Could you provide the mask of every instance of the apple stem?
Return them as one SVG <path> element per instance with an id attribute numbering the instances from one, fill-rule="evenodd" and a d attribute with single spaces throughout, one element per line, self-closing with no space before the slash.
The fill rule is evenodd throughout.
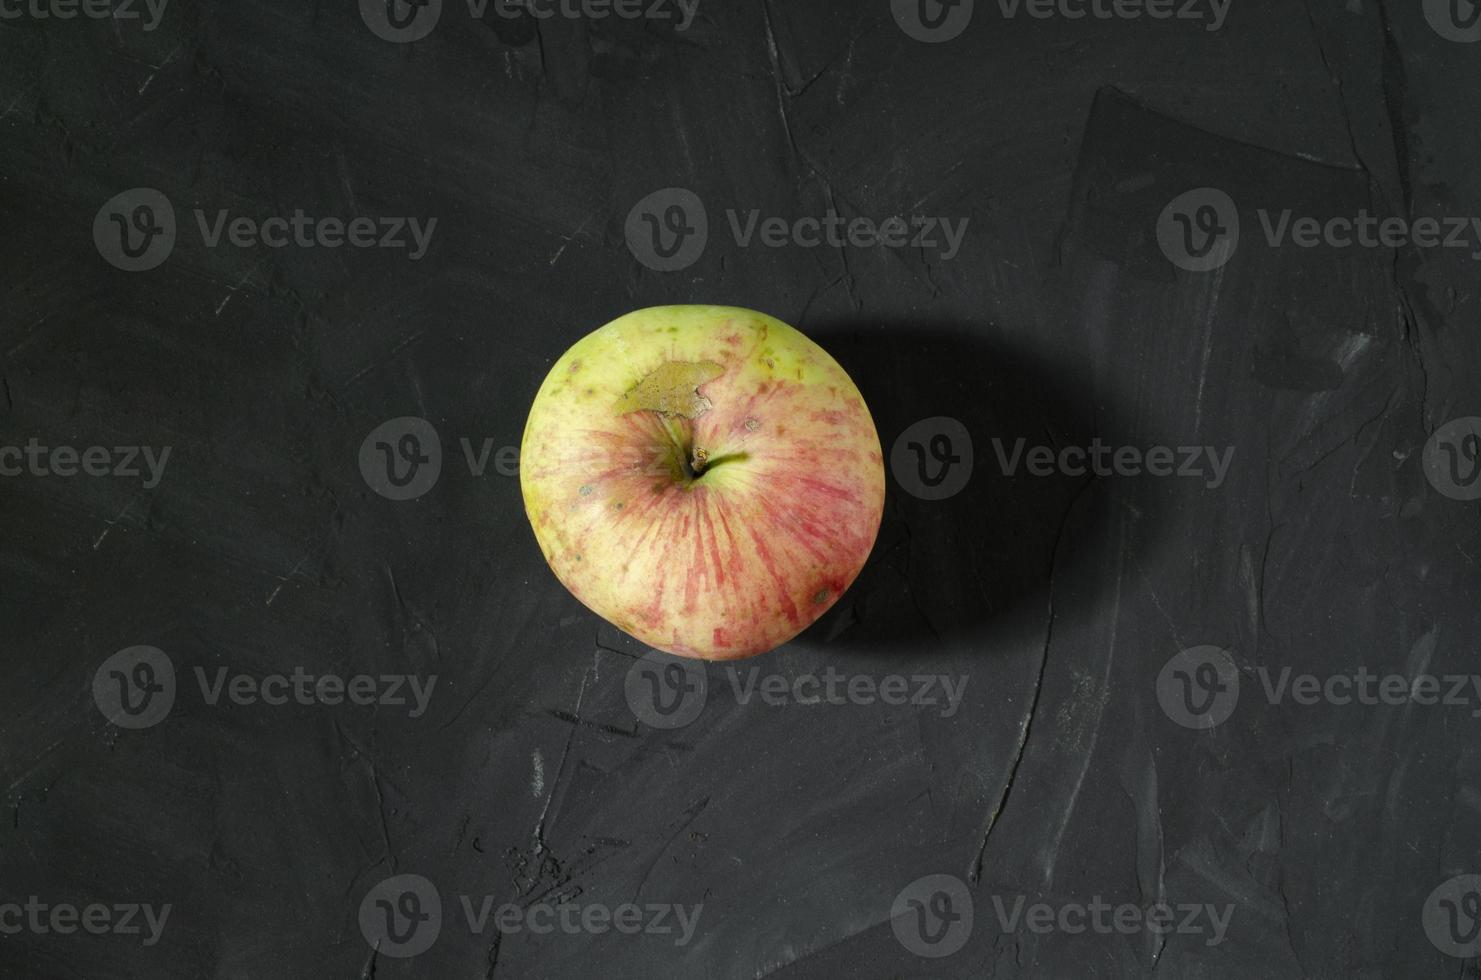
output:
<path id="1" fill-rule="evenodd" d="M 661 416 L 661 424 L 673 447 L 674 457 L 682 471 L 685 481 L 692 482 L 697 480 L 707 469 L 711 462 L 711 454 L 709 450 L 697 447 L 690 451 L 689 442 L 681 428 L 676 426 L 668 416 Z"/>

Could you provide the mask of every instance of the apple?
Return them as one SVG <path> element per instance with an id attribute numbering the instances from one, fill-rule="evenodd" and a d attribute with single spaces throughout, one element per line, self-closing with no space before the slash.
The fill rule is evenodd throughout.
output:
<path id="1" fill-rule="evenodd" d="M 557 361 L 536 394 L 522 439 L 520 475 L 526 512 L 542 552 L 558 579 L 588 608 L 646 645 L 677 655 L 708 660 L 737 659 L 769 651 L 796 636 L 834 604 L 859 574 L 874 544 L 882 517 L 886 480 L 878 434 L 862 396 L 844 370 L 819 346 L 792 327 L 762 312 L 722 306 L 668 306 L 640 310 L 618 318 L 578 341 Z"/>

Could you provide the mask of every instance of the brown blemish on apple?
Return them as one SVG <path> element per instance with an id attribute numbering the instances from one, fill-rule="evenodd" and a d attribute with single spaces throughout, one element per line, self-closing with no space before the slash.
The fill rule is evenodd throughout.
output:
<path id="1" fill-rule="evenodd" d="M 755 417 L 750 417 L 745 420 L 744 425 L 747 430 L 754 432 L 760 427 L 760 423 Z"/>
<path id="2" fill-rule="evenodd" d="M 587 496 L 591 494 L 594 488 L 589 483 L 580 487 L 578 492 L 582 496 Z"/>
<path id="3" fill-rule="evenodd" d="M 613 414 L 624 415 L 640 411 L 654 411 L 666 416 L 679 416 L 692 419 L 704 414 L 713 404 L 697 390 L 699 386 L 714 380 L 724 374 L 724 367 L 713 361 L 692 362 L 670 361 L 661 365 L 617 399 Z"/>
<path id="4" fill-rule="evenodd" d="M 570 373 L 574 373 L 578 371 L 582 364 L 581 359 L 577 358 L 570 363 L 568 370 Z"/>
<path id="5" fill-rule="evenodd" d="M 815 605 L 827 601 L 831 594 L 831 590 L 825 587 L 820 589 L 813 597 L 812 600 Z"/>

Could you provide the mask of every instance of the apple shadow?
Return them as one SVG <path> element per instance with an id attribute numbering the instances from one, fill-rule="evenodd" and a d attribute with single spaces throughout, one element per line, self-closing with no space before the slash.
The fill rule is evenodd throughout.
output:
<path id="1" fill-rule="evenodd" d="M 1120 415 L 1070 357 L 1060 364 L 982 337 L 983 328 L 964 323 L 841 322 L 808 325 L 806 332 L 836 358 L 863 392 L 879 432 L 888 473 L 885 512 L 875 548 L 852 588 L 793 643 L 850 655 L 925 654 L 964 644 L 983 654 L 995 648 L 989 627 L 1022 614 L 1029 623 L 1043 620 L 1051 581 L 1072 574 L 1088 553 L 1106 553 L 1093 545 L 1112 512 L 1093 474 L 1072 475 L 1044 462 L 1044 449 L 1029 464 L 1034 447 L 1049 447 L 1056 459 L 1064 446 L 1123 445 L 1108 428 Z M 1102 575 L 1077 576 L 1076 603 L 1095 601 Z"/>

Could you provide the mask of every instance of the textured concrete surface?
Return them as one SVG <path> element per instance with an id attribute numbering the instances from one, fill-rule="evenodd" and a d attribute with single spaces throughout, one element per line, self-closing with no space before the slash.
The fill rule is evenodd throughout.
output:
<path id="1" fill-rule="evenodd" d="M 174 0 L 102 20 L 59 0 L 0 1 L 0 615 L 6 668 L 0 690 L 0 976 L 30 978 L 996 977 L 1393 978 L 1481 976 L 1481 765 L 1478 605 L 1481 317 L 1481 39 L 1469 0 L 1140 4 L 737 0 L 524 12 L 502 4 Z M 871 562 L 845 600 L 797 641 L 755 660 L 676 673 L 579 606 L 547 571 L 522 513 L 515 446 L 543 373 L 576 338 L 629 309 L 693 301 L 758 307 L 813 335 L 852 373 L 873 410 L 891 467 L 886 519 Z"/>

